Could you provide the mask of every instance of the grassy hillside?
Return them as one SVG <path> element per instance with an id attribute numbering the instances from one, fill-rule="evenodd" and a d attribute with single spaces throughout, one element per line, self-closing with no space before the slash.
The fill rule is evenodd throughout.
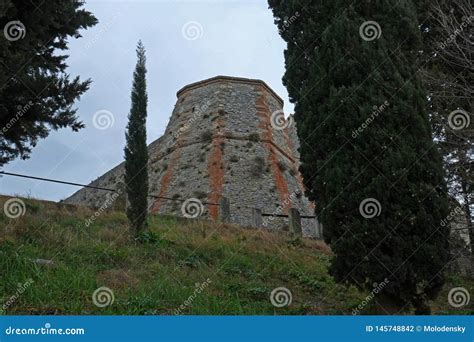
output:
<path id="1" fill-rule="evenodd" d="M 8 218 L 1 210 L 0 219 L 0 305 L 7 303 L 5 314 L 174 314 L 178 308 L 182 314 L 349 314 L 368 295 L 354 288 L 335 284 L 326 271 L 331 257 L 328 247 L 321 242 L 308 239 L 293 240 L 287 235 L 195 220 L 182 220 L 170 217 L 154 216 L 149 218 L 151 233 L 143 237 L 141 244 L 129 239 L 125 214 L 118 212 L 103 212 L 88 226 L 86 221 L 94 215 L 94 211 L 86 208 L 67 207 L 48 202 L 23 199 L 27 208 L 24 215 L 15 219 Z M 448 313 L 467 314 L 473 308 L 453 309 L 447 302 L 447 291 L 455 285 L 473 289 L 474 282 L 451 276 L 450 282 L 433 307 L 436 314 Z M 112 305 L 100 308 L 91 301 L 94 291 L 102 285 L 112 289 L 115 299 Z M 278 287 L 288 288 L 292 294 L 292 301 L 289 306 L 278 308 L 272 305 L 269 299 L 271 291 Z M 7 197 L 0 197 L 0 204 L 2 209 Z M 53 260 L 52 264 L 37 259 Z"/>

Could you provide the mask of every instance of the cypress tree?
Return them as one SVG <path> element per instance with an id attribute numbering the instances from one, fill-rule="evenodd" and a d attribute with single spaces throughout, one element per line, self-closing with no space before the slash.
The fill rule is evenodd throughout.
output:
<path id="1" fill-rule="evenodd" d="M 440 156 L 434 145 L 426 108 L 425 92 L 419 80 L 417 55 L 420 47 L 420 35 L 413 1 L 370 0 L 354 2 L 346 0 L 323 1 L 317 0 L 302 4 L 298 1 L 268 0 L 281 36 L 288 44 L 285 53 L 286 72 L 283 81 L 295 106 L 295 119 L 301 144 L 301 169 L 308 195 L 316 204 L 316 212 L 324 227 L 324 238 L 335 254 L 330 271 L 338 282 L 354 284 L 358 287 L 373 290 L 373 283 L 386 283 L 375 299 L 377 308 L 393 313 L 413 307 L 417 313 L 429 313 L 427 301 L 435 297 L 444 283 L 443 272 L 448 253 L 448 227 L 442 223 L 448 214 L 447 195 Z M 296 20 L 288 20 L 298 12 Z"/>
<path id="2" fill-rule="evenodd" d="M 128 117 L 129 121 L 127 127 L 125 153 L 125 181 L 128 200 L 127 215 L 135 235 L 140 234 L 147 226 L 146 220 L 147 216 L 148 200 L 148 172 L 147 168 L 148 158 L 148 151 L 146 141 L 147 94 L 146 85 L 146 63 L 145 48 L 140 40 L 137 46 L 137 61 L 135 70 L 133 76 L 133 82 L 131 96 L 131 109 Z"/>

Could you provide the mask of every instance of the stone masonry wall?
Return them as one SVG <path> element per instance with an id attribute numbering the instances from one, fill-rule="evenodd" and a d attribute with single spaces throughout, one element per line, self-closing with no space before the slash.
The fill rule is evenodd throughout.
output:
<path id="1" fill-rule="evenodd" d="M 150 193 L 162 197 L 181 199 L 197 198 L 203 202 L 218 203 L 223 196 L 230 200 L 231 222 L 245 226 L 252 225 L 252 208 L 260 208 L 265 213 L 287 214 L 290 207 L 298 208 L 302 215 L 314 215 L 314 206 L 304 195 L 302 178 L 298 171 L 299 162 L 298 141 L 294 123 L 283 129 L 278 125 L 287 126 L 288 122 L 275 120 L 282 113 L 283 101 L 263 81 L 220 76 L 189 85 L 178 91 L 177 101 L 164 135 L 149 145 L 149 175 Z M 84 188 L 68 198 L 66 202 L 99 207 L 106 201 L 107 191 Z M 122 163 L 94 181 L 91 185 L 117 189 L 123 185 L 124 168 Z M 181 215 L 181 202 L 161 199 L 149 198 L 150 213 Z M 319 226 L 315 219 L 302 219 L 303 235 L 311 236 L 319 235 Z M 267 218 L 263 220 L 269 229 L 287 229 L 287 218 Z M 203 217 L 215 219 L 218 214 L 218 206 L 205 204 Z"/>

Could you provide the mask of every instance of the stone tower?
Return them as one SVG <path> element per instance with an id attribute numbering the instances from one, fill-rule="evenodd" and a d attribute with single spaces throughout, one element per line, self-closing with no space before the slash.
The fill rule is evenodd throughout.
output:
<path id="1" fill-rule="evenodd" d="M 276 214 L 287 214 L 290 207 L 297 208 L 304 217 L 314 215 L 314 206 L 304 195 L 302 178 L 298 170 L 299 163 L 298 142 L 294 123 L 283 116 L 283 100 L 262 80 L 218 76 L 185 86 L 177 92 L 177 101 L 164 135 L 149 145 L 149 174 L 150 194 L 157 196 L 149 198 L 149 209 L 151 213 L 169 214 L 182 216 L 182 200 L 195 198 L 204 203 L 202 217 L 217 219 L 219 207 L 211 203 L 217 203 L 225 196 L 230 202 L 230 222 L 246 226 L 252 226 L 253 208 L 259 208 L 263 213 Z M 106 199 L 107 191 L 85 188 L 70 196 L 66 201 L 100 207 Z M 94 181 L 91 185 L 116 189 L 122 186 L 124 167 L 122 163 Z M 308 236 L 318 236 L 319 228 L 316 218 L 307 218 L 302 220 L 303 235 Z M 264 225 L 270 229 L 285 229 L 288 223 L 286 217 L 265 218 Z"/>

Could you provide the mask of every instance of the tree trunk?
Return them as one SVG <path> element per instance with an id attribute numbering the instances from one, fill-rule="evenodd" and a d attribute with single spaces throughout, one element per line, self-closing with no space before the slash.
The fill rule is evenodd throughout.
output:
<path id="1" fill-rule="evenodd" d="M 464 208 L 465 214 L 467 221 L 467 228 L 469 233 L 471 252 L 471 256 L 474 252 L 474 229 L 472 219 L 472 213 L 471 215 L 469 196 L 470 195 L 467 182 L 464 178 L 461 181 L 461 185 L 463 193 L 464 201 Z"/>

